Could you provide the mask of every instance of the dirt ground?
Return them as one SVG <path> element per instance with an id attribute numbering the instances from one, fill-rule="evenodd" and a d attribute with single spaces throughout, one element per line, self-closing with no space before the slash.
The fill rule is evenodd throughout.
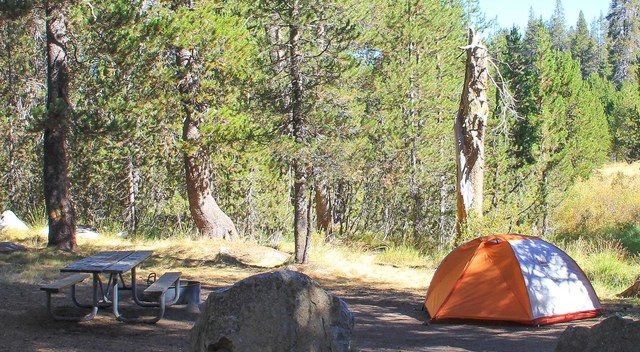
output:
<path id="1" fill-rule="evenodd" d="M 450 323 L 424 324 L 427 314 L 420 309 L 423 297 L 420 293 L 377 289 L 372 285 L 351 280 L 318 280 L 323 287 L 343 298 L 355 316 L 355 344 L 358 351 L 526 351 L 533 352 L 554 351 L 557 338 L 566 327 L 572 324 L 592 325 L 600 321 L 603 317 L 576 322 L 539 327 L 531 327 L 512 324 Z M 93 321 L 78 323 L 53 321 L 46 313 L 46 295 L 38 286 L 8 282 L 0 282 L 0 351 L 52 351 L 61 352 L 84 351 L 188 351 L 189 332 L 199 313 L 196 306 L 173 306 L 168 308 L 164 319 L 154 325 L 121 323 L 115 320 L 109 309 L 101 310 Z M 149 308 L 128 307 L 126 303 L 122 314 L 147 314 Z M 636 308 L 610 305 L 608 315 Z M 208 291 L 221 287 L 203 282 L 202 299 L 206 299 Z M 63 296 L 54 300 L 54 304 L 69 305 L 68 297 Z M 88 285 L 79 288 L 79 298 L 84 293 L 89 294 Z M 130 301 L 124 297 L 122 303 Z"/>

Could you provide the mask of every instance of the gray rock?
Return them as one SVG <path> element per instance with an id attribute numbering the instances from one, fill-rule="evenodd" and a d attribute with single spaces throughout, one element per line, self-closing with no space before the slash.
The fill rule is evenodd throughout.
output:
<path id="1" fill-rule="evenodd" d="M 201 308 L 202 312 L 191 331 L 191 351 L 252 352 L 345 352 L 354 350 L 351 341 L 354 324 L 353 315 L 342 300 L 321 288 L 318 283 L 302 273 L 285 270 L 281 271 L 256 275 L 243 280 L 228 288 L 212 292 Z"/>
<path id="2" fill-rule="evenodd" d="M 617 315 L 615 315 L 605 319 L 599 323 L 590 327 L 578 326 L 570 326 L 561 334 L 555 352 L 572 352 L 576 351 L 583 352 L 631 352 L 640 350 L 640 321 L 625 319 Z"/>
<path id="3" fill-rule="evenodd" d="M 0 242 L 0 253 L 9 253 L 19 251 L 25 251 L 28 249 L 27 248 L 21 245 L 10 242 Z"/>
<path id="4" fill-rule="evenodd" d="M 29 227 L 23 222 L 10 210 L 6 210 L 1 214 L 0 221 L 0 231 L 8 230 L 27 231 Z"/>

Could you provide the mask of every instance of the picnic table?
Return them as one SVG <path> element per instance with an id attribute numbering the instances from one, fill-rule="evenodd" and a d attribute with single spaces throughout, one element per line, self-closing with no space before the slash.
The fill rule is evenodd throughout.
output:
<path id="1" fill-rule="evenodd" d="M 50 314 L 55 320 L 62 320 L 85 321 L 93 319 L 100 308 L 111 306 L 114 315 L 118 320 L 131 323 L 154 323 L 161 319 L 167 305 L 175 304 L 178 299 L 180 287 L 180 272 L 174 272 L 166 273 L 144 291 L 144 295 L 148 298 L 152 298 L 150 302 L 142 300 L 137 289 L 136 274 L 138 266 L 152 255 L 153 251 L 143 250 L 145 251 L 106 251 L 97 253 L 66 266 L 59 271 L 74 274 L 40 288 L 47 292 L 47 307 Z M 51 294 L 60 292 L 61 288 L 71 287 L 71 297 L 74 304 L 82 308 L 90 308 L 91 312 L 82 317 L 57 315 L 53 310 L 51 303 Z M 157 316 L 151 319 L 146 319 L 138 317 L 125 317 L 120 312 L 120 293 L 121 289 L 130 290 L 134 302 L 140 307 L 155 307 L 160 308 Z M 92 304 L 82 304 L 77 300 L 76 295 L 75 285 L 92 276 Z M 175 295 L 171 301 L 166 303 L 165 294 L 170 288 L 175 290 Z M 130 286 L 126 285 L 124 276 L 130 273 Z M 102 277 L 108 277 L 107 283 L 103 285 Z"/>

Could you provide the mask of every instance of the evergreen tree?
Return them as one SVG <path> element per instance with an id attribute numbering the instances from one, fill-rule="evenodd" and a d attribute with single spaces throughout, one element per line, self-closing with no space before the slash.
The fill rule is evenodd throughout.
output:
<path id="1" fill-rule="evenodd" d="M 353 35 L 353 30 L 345 7 L 329 1 L 315 2 L 304 0 L 287 1 L 273 0 L 266 0 L 259 3 L 261 27 L 267 35 L 265 44 L 271 72 L 271 81 L 265 92 L 265 103 L 278 117 L 276 124 L 285 138 L 281 141 L 288 152 L 283 157 L 289 161 L 293 174 L 292 199 L 294 210 L 295 263 L 307 263 L 311 241 L 311 219 L 309 197 L 312 182 L 315 152 L 313 147 L 318 124 L 316 113 L 320 103 L 316 98 L 316 94 L 325 87 L 334 84 L 341 76 L 345 69 L 346 48 Z"/>
<path id="2" fill-rule="evenodd" d="M 566 23 L 564 11 L 561 0 L 556 0 L 554 11 L 548 24 L 548 29 L 550 33 L 552 45 L 552 50 L 557 50 L 561 52 L 568 52 L 570 47 L 570 43 L 569 38 L 566 27 Z"/>
<path id="3" fill-rule="evenodd" d="M 213 196 L 210 178 L 214 169 L 210 162 L 211 146 L 211 141 L 219 139 L 214 134 L 215 130 L 206 137 L 202 132 L 206 125 L 220 123 L 227 117 L 223 110 L 232 111 L 233 107 L 225 106 L 227 94 L 234 89 L 228 83 L 233 82 L 236 71 L 232 68 L 227 70 L 216 69 L 218 65 L 222 66 L 229 55 L 233 55 L 238 60 L 242 60 L 243 50 L 249 33 L 233 28 L 242 22 L 233 13 L 233 8 L 220 9 L 216 5 L 204 2 L 187 1 L 179 6 L 174 4 L 178 21 L 173 24 L 174 36 L 173 45 L 174 65 L 181 108 L 184 117 L 182 132 L 182 139 L 185 144 L 184 157 L 187 192 L 191 213 L 202 237 L 232 240 L 238 239 L 238 233 L 231 219 L 221 209 Z M 203 28 L 198 18 L 206 18 L 211 27 Z M 217 90 L 218 96 L 214 95 Z"/>
<path id="4" fill-rule="evenodd" d="M 619 90 L 602 97 L 608 100 L 608 112 L 610 117 L 609 124 L 611 127 L 613 143 L 613 154 L 615 159 L 630 162 L 640 160 L 640 96 L 636 84 L 629 82 L 623 82 Z"/>
<path id="5" fill-rule="evenodd" d="M 634 68 L 637 63 L 637 57 L 639 53 L 640 37 L 640 0 L 613 0 L 610 6 L 610 11 L 607 17 L 609 24 L 608 28 L 609 48 L 609 59 L 612 66 L 612 71 L 611 78 L 619 87 L 626 80 L 636 81 L 635 72 Z"/>
<path id="6" fill-rule="evenodd" d="M 590 75 L 598 72 L 597 51 L 597 44 L 595 39 L 590 34 L 582 11 L 580 11 L 579 16 L 574 35 L 571 39 L 571 49 L 572 57 L 580 62 L 582 76 L 584 80 Z"/>
<path id="7" fill-rule="evenodd" d="M 508 192 L 499 193 L 499 186 L 493 186 L 495 192 L 502 195 L 506 203 L 519 208 L 516 226 L 529 223 L 545 236 L 551 231 L 549 223 L 553 208 L 560 202 L 562 193 L 580 177 L 586 177 L 592 169 L 606 159 L 610 139 L 602 103 L 589 86 L 582 81 L 579 63 L 567 53 L 553 52 L 549 32 L 537 22 L 530 22 L 522 46 L 518 45 L 518 36 L 513 31 L 505 37 L 500 60 L 509 60 L 504 73 L 518 102 L 517 108 L 520 119 L 513 122 L 513 140 L 505 139 L 499 142 L 506 146 L 512 143 L 516 146 L 517 160 L 499 159 L 507 168 L 502 173 L 511 174 L 513 185 Z M 514 74 L 511 65 L 515 68 L 524 67 Z M 517 48 L 521 48 L 522 56 L 517 55 Z M 517 198 L 509 198 L 515 194 Z"/>
<path id="8" fill-rule="evenodd" d="M 71 120 L 71 108 L 69 93 L 70 74 L 68 66 L 68 49 L 69 39 L 65 14 L 67 5 L 67 1 L 45 1 L 47 47 L 47 109 L 44 123 L 43 152 L 43 178 L 44 194 L 49 226 L 48 246 L 53 246 L 66 251 L 75 251 L 77 246 L 76 239 L 76 221 L 75 208 L 71 198 L 68 165 L 67 141 Z"/>
<path id="9" fill-rule="evenodd" d="M 607 35 L 608 31 L 608 24 L 604 15 L 600 12 L 600 16 L 593 21 L 591 27 L 591 34 L 594 39 L 596 47 L 594 49 L 595 53 L 594 64 L 597 68 L 598 74 L 603 77 L 610 77 L 611 73 L 611 67 L 608 56 L 608 39 Z"/>
<path id="10" fill-rule="evenodd" d="M 427 243 L 434 239 L 447 243 L 451 240 L 455 222 L 455 200 L 450 196 L 455 189 L 451 176 L 455 174 L 455 165 L 450 157 L 455 152 L 448 118 L 455 115 L 459 101 L 459 85 L 463 80 L 463 67 L 457 62 L 455 49 L 465 44 L 464 21 L 465 9 L 458 4 L 433 1 L 406 2 L 382 1 L 370 6 L 367 19 L 368 27 L 363 30 L 365 39 L 364 48 L 373 48 L 377 54 L 372 62 L 370 83 L 364 117 L 365 133 L 370 142 L 365 169 L 368 175 L 363 184 L 365 203 L 371 205 L 361 210 L 361 221 L 367 224 L 376 224 L 381 231 L 381 238 L 395 237 L 405 242 L 411 239 L 417 243 Z M 447 34 L 441 37 L 435 34 L 440 31 Z M 423 234 L 435 234 L 433 239 Z M 441 14 L 433 18 L 432 13 Z"/>
<path id="11" fill-rule="evenodd" d="M 29 211 L 42 207 L 43 201 L 41 157 L 35 151 L 40 148 L 38 139 L 30 129 L 32 112 L 41 111 L 45 104 L 46 92 L 41 83 L 44 79 L 46 63 L 42 55 L 36 57 L 32 53 L 45 51 L 41 33 L 37 25 L 38 13 L 26 2 L 17 2 L 20 4 L 0 8 L 0 95 L 3 101 L 0 105 L 0 129 L 6 132 L 1 144 L 1 159 L 7 162 L 0 164 L 0 174 L 4 175 L 0 180 L 0 199 L 5 209 L 11 209 L 17 214 L 26 215 Z"/>

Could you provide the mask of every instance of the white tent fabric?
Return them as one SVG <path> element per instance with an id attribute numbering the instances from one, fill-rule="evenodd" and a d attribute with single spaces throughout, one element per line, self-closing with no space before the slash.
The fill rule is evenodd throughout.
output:
<path id="1" fill-rule="evenodd" d="M 565 253 L 549 243 L 539 239 L 533 240 L 513 240 L 509 242 L 518 260 L 529 295 L 531 306 L 531 311 L 534 319 L 542 317 L 567 314 L 571 312 L 601 309 L 595 292 L 577 264 Z"/>

